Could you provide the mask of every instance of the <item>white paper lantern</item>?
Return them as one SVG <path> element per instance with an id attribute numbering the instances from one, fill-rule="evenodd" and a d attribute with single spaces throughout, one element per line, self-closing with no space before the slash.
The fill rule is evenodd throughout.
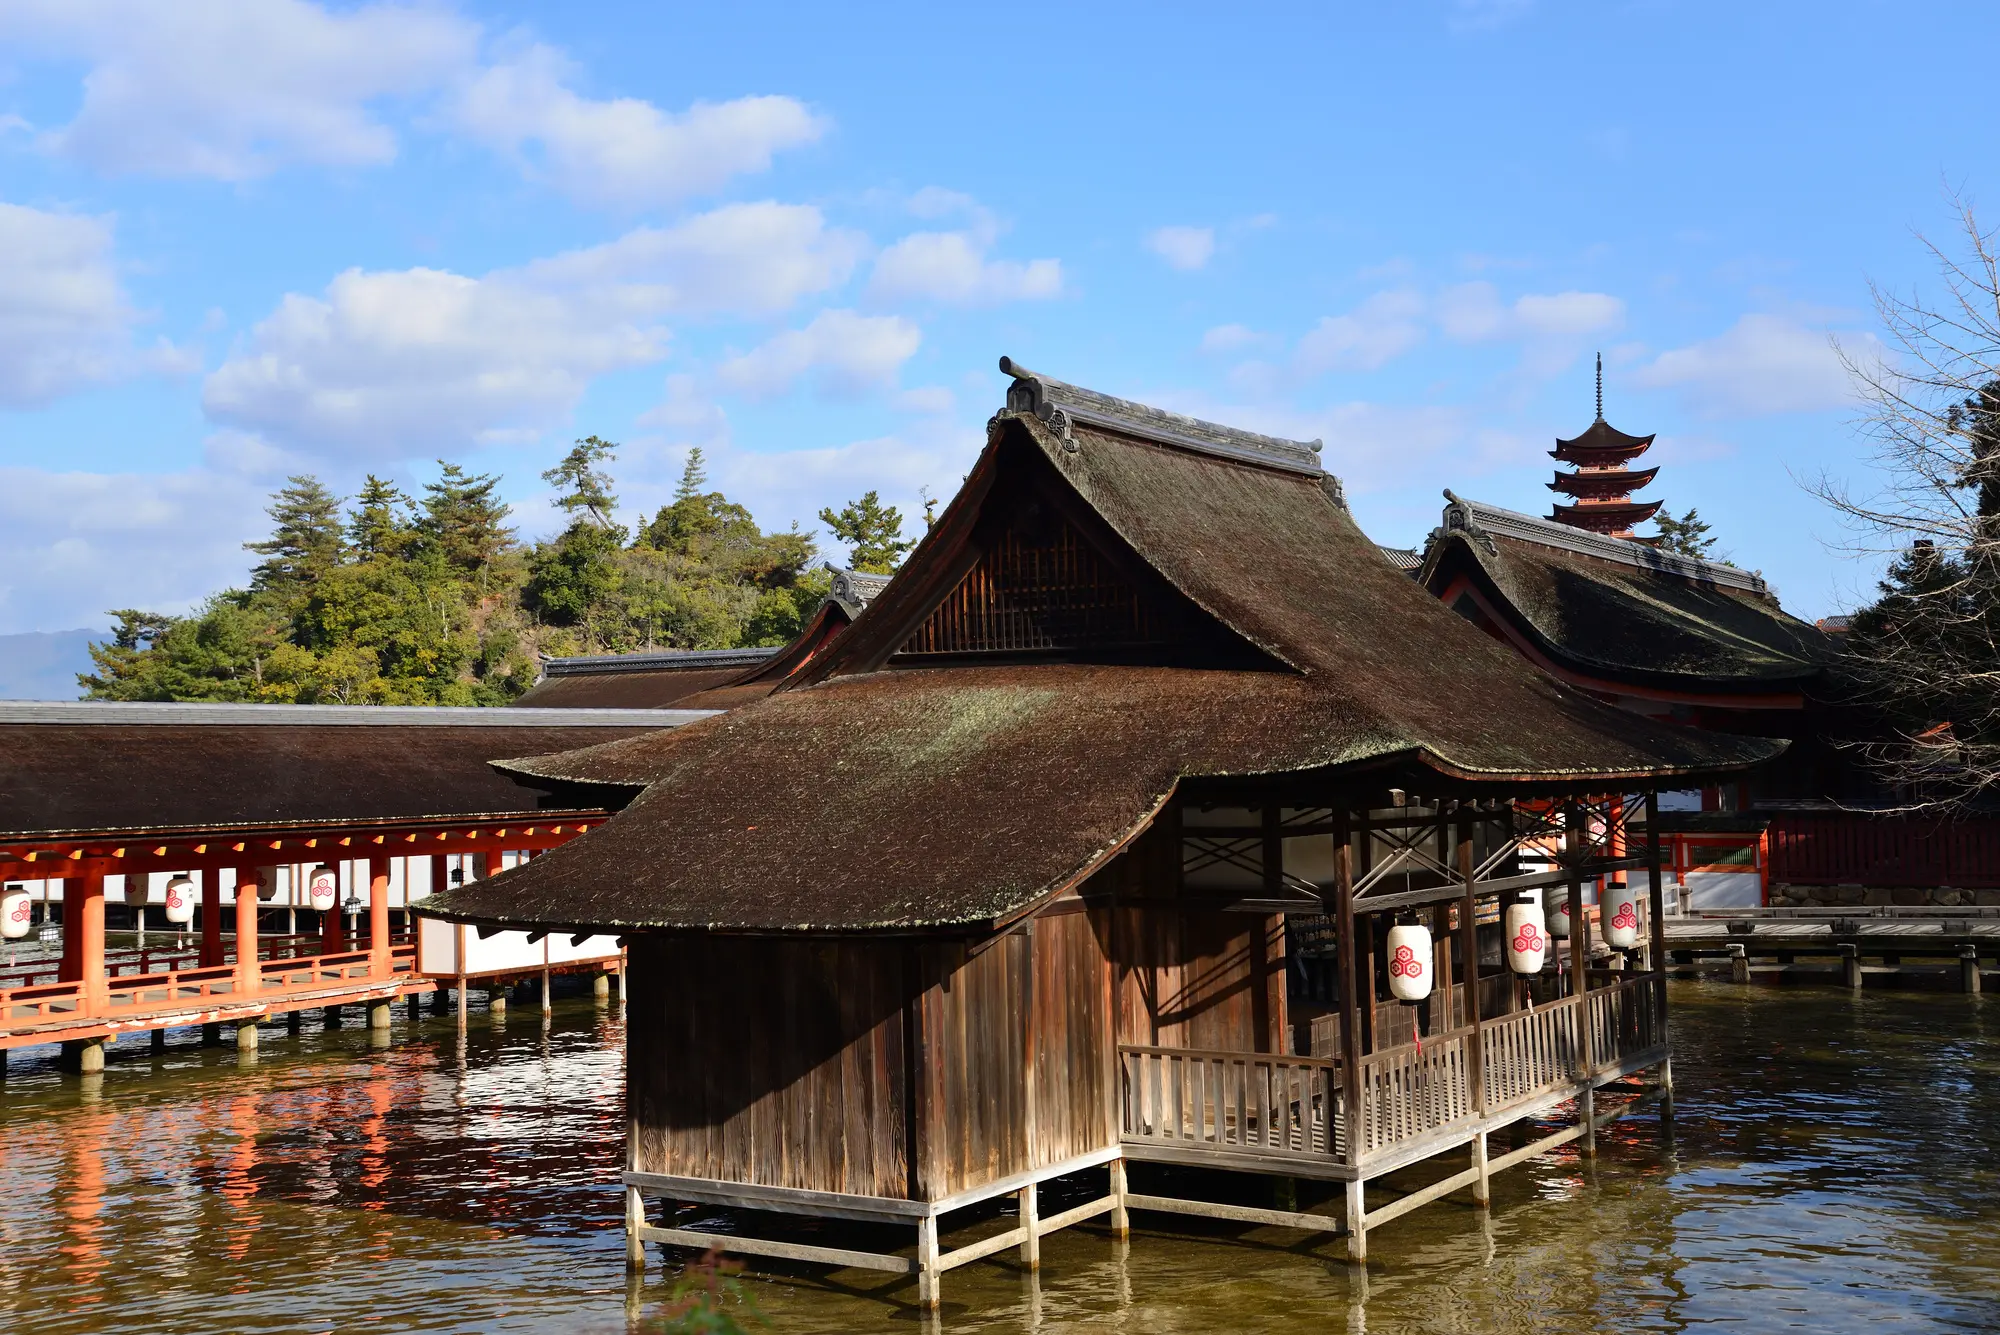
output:
<path id="1" fill-rule="evenodd" d="M 1639 942 L 1640 924 L 1638 896 L 1636 888 L 1629 883 L 1621 887 L 1608 887 L 1600 891 L 1600 917 L 1603 935 L 1607 945 L 1620 950 L 1635 948 Z"/>
<path id="2" fill-rule="evenodd" d="M 1515 974 L 1534 975 L 1542 971 L 1550 944 L 1541 903 L 1522 900 L 1509 906 L 1504 920 L 1508 966 Z"/>
<path id="3" fill-rule="evenodd" d="M 255 880 L 257 898 L 261 901 L 274 899 L 277 889 L 277 869 L 272 866 L 261 866 L 248 869 Z M 239 886 L 241 882 L 241 875 L 239 871 Z"/>
<path id="4" fill-rule="evenodd" d="M 1434 961 L 1432 939 L 1427 929 L 1420 925 L 1394 925 L 1389 930 L 1387 940 L 1389 984 L 1392 995 L 1399 1001 L 1412 1003 L 1424 1001 L 1431 993 L 1433 985 Z"/>
<path id="5" fill-rule="evenodd" d="M 1568 938 L 1571 932 L 1571 920 L 1567 886 L 1559 886 L 1546 888 L 1543 893 L 1543 905 L 1547 934 L 1553 939 L 1560 940 Z"/>
<path id="6" fill-rule="evenodd" d="M 8 885 L 0 895 L 0 938 L 11 940 L 20 939 L 28 935 L 31 926 L 32 902 L 26 890 L 18 885 Z"/>
<path id="7" fill-rule="evenodd" d="M 196 889 L 194 881 L 185 874 L 176 874 L 168 879 L 164 887 L 164 913 L 170 924 L 185 925 L 192 921 L 196 904 Z"/>
<path id="8" fill-rule="evenodd" d="M 308 880 L 310 904 L 313 909 L 323 912 L 333 909 L 338 897 L 338 874 L 336 868 L 328 864 L 320 864 L 311 870 Z"/>

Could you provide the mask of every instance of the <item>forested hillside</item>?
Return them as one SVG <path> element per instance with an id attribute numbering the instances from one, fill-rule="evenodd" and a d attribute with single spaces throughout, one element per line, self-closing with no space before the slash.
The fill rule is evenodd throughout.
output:
<path id="1" fill-rule="evenodd" d="M 530 545 L 520 542 L 496 493 L 500 479 L 440 461 L 440 474 L 414 498 L 370 474 L 357 495 L 343 501 L 314 476 L 295 476 L 272 497 L 270 537 L 247 546 L 261 557 L 247 588 L 217 592 L 190 616 L 117 608 L 112 639 L 90 646 L 95 671 L 78 677 L 86 698 L 117 700 L 502 705 L 527 689 L 536 678 L 536 656 L 783 644 L 797 633 L 830 586 L 813 538 L 797 529 L 766 534 L 744 507 L 708 487 L 700 450 L 692 451 L 674 498 L 634 533 L 614 521 L 613 444 L 589 436 L 546 474 L 569 521 L 560 535 Z M 858 568 L 887 571 L 907 552 L 899 513 L 870 492 L 841 511 L 820 514 Z"/>

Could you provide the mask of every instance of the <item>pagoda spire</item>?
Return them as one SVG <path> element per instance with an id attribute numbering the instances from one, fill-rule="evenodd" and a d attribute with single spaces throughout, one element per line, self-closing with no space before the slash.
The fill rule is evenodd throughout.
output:
<path id="1" fill-rule="evenodd" d="M 1655 436 L 1631 436 L 1610 426 L 1603 417 L 1602 352 L 1596 355 L 1595 420 L 1579 437 L 1558 440 L 1552 457 L 1574 466 L 1574 472 L 1556 472 L 1549 489 L 1574 499 L 1574 504 L 1554 506 L 1550 520 L 1610 536 L 1636 540 L 1632 528 L 1655 515 L 1661 501 L 1634 501 L 1631 494 L 1652 483 L 1658 468 L 1634 469 L 1627 466 L 1651 447 Z"/>

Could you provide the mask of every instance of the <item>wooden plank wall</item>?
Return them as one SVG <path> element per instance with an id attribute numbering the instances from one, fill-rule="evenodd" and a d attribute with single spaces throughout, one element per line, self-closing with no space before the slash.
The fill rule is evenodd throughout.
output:
<path id="1" fill-rule="evenodd" d="M 1275 1053 L 1285 1053 L 1289 1046 L 1284 926 L 1282 916 L 1186 909 L 1180 900 L 1178 828 L 1163 822 L 1134 843 L 1128 851 L 1092 879 L 1085 892 L 1097 903 L 1115 902 L 1112 931 L 1117 961 L 1117 1043 Z"/>
<path id="2" fill-rule="evenodd" d="M 904 1017 L 917 996 L 913 950 L 905 943 L 886 941 L 793 941 L 762 938 L 637 936 L 632 939 L 628 1020 L 628 1108 L 636 1168 L 645 1171 L 745 1183 L 903 1198 L 910 1194 Z"/>
<path id="3" fill-rule="evenodd" d="M 936 982 L 924 992 L 922 1012 L 923 1132 L 920 1151 L 919 1190 L 922 1199 L 937 1199 L 1030 1168 L 1026 1067 L 1030 953 L 1027 933 L 1019 930 L 972 948 L 942 943 L 924 946 Z"/>
<path id="4" fill-rule="evenodd" d="M 1114 1092 L 1117 1068 L 1112 1016 L 1112 974 L 1108 943 L 1111 924 L 1109 910 L 1052 912 L 1035 920 L 1032 931 L 1033 993 L 1030 1039 L 1035 1120 L 1031 1158 L 1037 1167 L 1051 1165 L 1115 1143 L 1118 1137 Z"/>

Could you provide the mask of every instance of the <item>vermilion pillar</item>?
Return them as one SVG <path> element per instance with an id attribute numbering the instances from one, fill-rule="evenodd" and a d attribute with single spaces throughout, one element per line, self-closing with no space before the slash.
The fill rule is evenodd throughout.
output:
<path id="1" fill-rule="evenodd" d="M 222 939 L 222 870 L 209 868 L 203 874 L 201 910 L 202 924 L 200 963 L 203 968 L 223 965 L 225 961 Z"/>
<path id="2" fill-rule="evenodd" d="M 236 871 L 235 936 L 237 991 L 241 995 L 256 996 L 261 990 L 258 937 L 259 877 L 256 868 L 241 868 Z"/>
<path id="3" fill-rule="evenodd" d="M 82 983 L 85 1013 L 101 1014 L 108 1003 L 108 985 L 104 956 L 104 874 L 102 869 L 86 869 L 63 880 L 64 912 L 63 924 L 64 954 L 59 974 L 61 981 Z"/>
<path id="4" fill-rule="evenodd" d="M 378 855 L 369 859 L 370 894 L 369 899 L 369 935 L 370 971 L 372 975 L 386 975 L 390 972 L 389 909 L 390 857 Z"/>

